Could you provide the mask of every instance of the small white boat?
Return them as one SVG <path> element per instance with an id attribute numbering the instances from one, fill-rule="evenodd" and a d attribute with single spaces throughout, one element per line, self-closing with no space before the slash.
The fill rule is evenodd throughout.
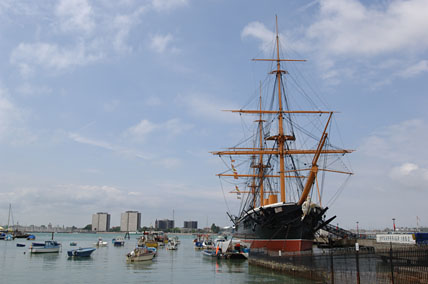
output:
<path id="1" fill-rule="evenodd" d="M 134 249 L 134 250 L 127 254 L 127 260 L 128 262 L 132 262 L 147 261 L 152 260 L 155 254 L 151 251 L 144 247 L 138 247 Z"/>
<path id="2" fill-rule="evenodd" d="M 174 241 L 176 240 L 171 239 L 168 241 L 167 248 L 169 250 L 177 250 L 178 246 L 178 244 Z"/>
<path id="3" fill-rule="evenodd" d="M 32 243 L 29 248 L 30 248 L 30 253 L 58 253 L 60 249 L 61 244 L 60 244 L 55 241 L 45 241 L 45 243 Z"/>
<path id="4" fill-rule="evenodd" d="M 102 240 L 102 238 L 100 238 L 99 237 L 98 242 L 97 241 L 94 245 L 98 247 L 106 247 L 108 244 L 108 242 Z"/>

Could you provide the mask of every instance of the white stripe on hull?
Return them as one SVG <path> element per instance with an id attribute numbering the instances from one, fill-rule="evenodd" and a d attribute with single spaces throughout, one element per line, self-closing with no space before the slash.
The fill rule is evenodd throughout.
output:
<path id="1" fill-rule="evenodd" d="M 33 253 L 55 253 L 59 252 L 59 248 L 30 248 L 30 252 Z"/>

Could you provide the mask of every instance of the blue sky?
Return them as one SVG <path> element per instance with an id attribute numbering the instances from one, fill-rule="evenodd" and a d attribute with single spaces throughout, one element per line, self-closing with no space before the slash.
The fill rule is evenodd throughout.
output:
<path id="1" fill-rule="evenodd" d="M 354 175 L 330 210 L 330 215 L 338 215 L 336 223 L 354 229 L 357 220 L 362 228 L 390 228 L 394 217 L 398 226 L 416 226 L 416 216 L 420 217 L 420 225 L 428 226 L 425 204 L 428 199 L 428 169 L 426 145 L 428 138 L 427 90 L 428 84 L 428 0 L 388 1 L 327 0 L 323 1 L 249 1 L 193 0 L 101 1 L 79 0 L 43 1 L 17 1 L 1 0 L 0 8 L 0 224 L 7 223 L 8 203 L 12 204 L 15 224 L 87 225 L 96 211 L 108 211 L 112 216 L 112 225 L 118 225 L 120 213 L 126 210 L 140 210 L 144 225 L 154 224 L 155 219 L 172 218 L 173 208 L 178 226 L 185 220 L 198 220 L 200 227 L 209 224 L 229 225 L 225 212 L 226 207 L 219 181 L 215 174 L 223 170 L 221 161 L 209 153 L 235 144 L 240 138 L 242 128 L 238 117 L 220 110 L 243 107 L 258 90 L 259 83 L 270 70 L 266 64 L 254 63 L 250 59 L 269 55 L 272 50 L 276 14 L 285 55 L 309 60 L 289 68 L 303 74 L 322 101 L 338 113 L 336 119 L 344 147 L 357 150 L 349 158 Z M 237 207 L 237 199 L 227 196 L 231 208 Z"/>

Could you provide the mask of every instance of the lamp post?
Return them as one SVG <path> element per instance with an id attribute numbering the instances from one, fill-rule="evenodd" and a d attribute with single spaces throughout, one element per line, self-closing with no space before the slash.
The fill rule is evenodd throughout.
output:
<path id="1" fill-rule="evenodd" d="M 359 227 L 358 224 L 359 226 L 359 221 L 356 221 L 357 235 L 358 239 L 359 237 Z"/>
<path id="2" fill-rule="evenodd" d="M 393 231 L 395 232 L 396 231 L 395 218 L 392 218 L 393 224 Z"/>

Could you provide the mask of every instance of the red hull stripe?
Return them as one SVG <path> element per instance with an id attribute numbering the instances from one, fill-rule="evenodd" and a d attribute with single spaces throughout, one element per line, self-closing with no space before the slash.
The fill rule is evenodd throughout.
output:
<path id="1" fill-rule="evenodd" d="M 269 250 L 278 250 L 290 252 L 299 251 L 312 250 L 313 240 L 295 239 L 279 239 L 273 240 L 253 239 L 248 239 L 243 241 L 251 244 L 251 248 L 265 248 Z"/>

